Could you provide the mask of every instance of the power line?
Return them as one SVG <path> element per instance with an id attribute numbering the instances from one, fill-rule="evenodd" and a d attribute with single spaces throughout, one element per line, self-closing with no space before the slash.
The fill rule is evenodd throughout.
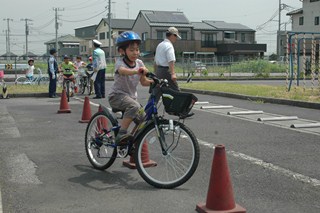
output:
<path id="1" fill-rule="evenodd" d="M 66 22 L 81 22 L 89 20 L 94 18 L 104 13 L 106 10 L 103 11 L 96 15 L 86 19 L 80 20 L 69 20 L 59 19 Z"/>

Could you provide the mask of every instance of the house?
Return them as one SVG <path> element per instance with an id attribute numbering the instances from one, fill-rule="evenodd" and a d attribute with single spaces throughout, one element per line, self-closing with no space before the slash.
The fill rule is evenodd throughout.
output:
<path id="1" fill-rule="evenodd" d="M 111 42 L 111 56 L 113 56 L 117 55 L 115 46 L 114 45 L 115 41 L 114 41 L 117 36 L 123 32 L 126 31 L 132 30 L 132 28 L 134 21 L 133 19 L 111 19 L 111 37 L 110 37 L 109 32 L 109 22 L 108 18 L 103 18 L 97 26 L 95 30 L 96 32 L 96 39 L 98 39 L 102 44 L 101 48 L 105 51 L 107 58 L 109 55 L 109 37 Z"/>
<path id="2" fill-rule="evenodd" d="M 14 60 L 19 56 L 11 52 L 8 53 L 6 53 L 0 56 L 1 59 L 4 60 Z"/>
<path id="3" fill-rule="evenodd" d="M 141 10 L 138 15 L 133 25 L 132 30 L 140 34 L 142 39 L 142 43 L 140 47 L 142 53 L 145 52 L 152 52 L 154 53 L 157 46 L 165 37 L 166 31 L 168 27 L 173 26 L 179 29 L 180 34 L 182 39 L 175 43 L 175 50 L 177 53 L 181 53 L 189 49 L 194 49 L 194 42 L 192 32 L 193 26 L 184 14 L 183 12 L 175 11 L 161 11 Z"/>
<path id="4" fill-rule="evenodd" d="M 57 38 L 58 44 L 58 48 L 56 48 L 59 56 L 67 55 L 70 56 L 75 56 L 79 55 L 79 51 L 80 43 L 83 39 L 79 38 L 69 34 L 69 35 L 62 36 Z M 55 48 L 56 42 L 55 38 L 51 40 L 45 43 L 45 44 L 47 47 L 47 54 L 49 54 L 50 49 Z"/>
<path id="5" fill-rule="evenodd" d="M 302 1 L 302 8 L 291 11 L 285 15 L 290 16 L 292 23 L 292 32 L 299 32 L 301 33 L 306 32 L 305 39 L 306 37 L 306 54 L 310 59 L 311 49 L 311 43 L 312 33 L 316 33 L 313 35 L 315 40 L 320 40 L 320 0 L 299 0 Z M 286 32 L 281 32 L 281 55 L 284 55 L 287 50 L 287 36 Z M 305 35 L 301 34 L 297 36 L 300 38 Z M 319 44 L 317 44 L 317 52 L 319 48 Z M 302 47 L 302 41 L 299 46 Z"/>
<path id="6" fill-rule="evenodd" d="M 147 52 L 154 52 L 157 46 L 165 37 L 166 30 L 171 26 L 177 27 L 182 38 L 174 44 L 177 56 L 185 56 L 187 52 L 188 57 L 209 58 L 220 61 L 225 61 L 226 56 L 228 61 L 236 61 L 256 57 L 262 57 L 266 49 L 266 44 L 257 44 L 255 40 L 255 31 L 243 25 L 235 23 L 227 23 L 223 21 L 213 21 L 191 22 L 186 17 L 183 12 L 175 11 L 161 11 L 141 10 L 138 15 L 133 25 L 132 30 L 139 33 L 142 39 L 142 43 L 140 48 L 142 53 Z"/>
<path id="7" fill-rule="evenodd" d="M 27 52 L 29 53 L 26 53 L 20 56 L 23 60 L 28 60 L 30 58 L 37 59 L 38 56 L 35 54 L 31 52 Z"/>
<path id="8" fill-rule="evenodd" d="M 96 38 L 96 29 L 97 25 L 93 25 L 89 26 L 78 28 L 75 29 L 75 36 L 82 39 L 80 42 L 79 51 L 79 55 L 83 56 L 87 56 L 85 57 L 92 55 L 93 49 L 92 40 Z"/>

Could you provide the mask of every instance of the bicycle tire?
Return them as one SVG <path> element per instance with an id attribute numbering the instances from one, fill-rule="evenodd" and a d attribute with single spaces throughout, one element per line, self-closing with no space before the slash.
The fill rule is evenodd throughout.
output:
<path id="1" fill-rule="evenodd" d="M 66 83 L 66 92 L 67 100 L 69 103 L 70 97 L 70 83 L 68 80 Z"/>
<path id="2" fill-rule="evenodd" d="M 49 77 L 41 77 L 38 82 L 38 85 L 48 85 L 50 81 Z"/>
<path id="3" fill-rule="evenodd" d="M 117 150 L 115 147 L 104 145 L 100 146 L 97 150 L 97 145 L 96 147 L 95 142 L 97 136 L 97 132 L 101 132 L 101 126 L 105 126 L 103 125 L 106 124 L 105 128 L 109 131 L 113 128 L 113 126 L 112 122 L 104 112 L 96 112 L 92 117 L 86 128 L 85 141 L 85 147 L 87 158 L 88 156 L 89 161 L 94 168 L 100 170 L 104 170 L 110 167 L 114 162 L 117 156 Z M 112 143 L 114 143 L 115 133 L 114 131 L 111 131 L 110 134 L 113 134 L 111 140 L 113 140 Z M 95 154 L 94 152 L 98 152 L 99 149 L 99 154 L 105 154 L 105 156 L 101 158 L 102 157 L 98 157 L 97 153 Z M 101 149 L 105 153 L 100 153 Z M 99 159 L 98 161 L 95 157 L 96 155 Z M 109 153 L 112 155 L 108 156 L 108 154 Z M 110 152 L 107 150 L 110 149 Z M 94 137 L 94 141 L 93 139 L 92 137 Z"/>
<path id="4" fill-rule="evenodd" d="M 88 95 L 92 95 L 91 94 L 92 90 L 91 92 L 92 89 L 90 83 L 90 78 L 87 78 L 86 87 L 87 87 Z"/>
<path id="5" fill-rule="evenodd" d="M 163 154 L 157 134 L 155 125 L 148 126 L 140 135 L 135 146 L 135 160 L 138 172 L 145 181 L 151 185 L 157 188 L 171 189 L 180 186 L 190 179 L 196 170 L 199 162 L 200 155 L 199 144 L 193 132 L 186 126 L 180 122 L 174 121 L 174 130 L 170 130 L 169 120 L 160 120 L 158 126 L 161 137 L 165 139 L 167 148 L 168 154 Z M 149 160 L 150 160 L 155 161 L 156 165 L 155 167 L 144 167 L 143 162 L 147 160 L 145 156 L 149 156 Z M 169 142 L 170 137 L 178 139 L 176 142 Z"/>
<path id="6" fill-rule="evenodd" d="M 18 77 L 15 81 L 15 85 L 19 85 L 28 84 L 27 82 L 29 82 L 29 83 L 30 85 L 30 81 L 26 80 L 28 79 L 24 76 L 22 76 Z"/>
<path id="7" fill-rule="evenodd" d="M 85 80 L 82 78 L 80 78 L 79 90 L 81 94 L 84 94 L 85 90 Z"/>

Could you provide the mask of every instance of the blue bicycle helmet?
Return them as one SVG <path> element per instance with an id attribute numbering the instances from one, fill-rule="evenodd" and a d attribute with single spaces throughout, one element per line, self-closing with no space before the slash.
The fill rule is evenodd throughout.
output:
<path id="1" fill-rule="evenodd" d="M 126 31 L 122 33 L 121 33 L 117 39 L 116 40 L 116 45 L 119 47 L 124 46 L 130 43 L 131 42 L 135 41 L 139 43 L 140 45 L 141 40 L 140 36 L 136 33 L 132 31 Z"/>

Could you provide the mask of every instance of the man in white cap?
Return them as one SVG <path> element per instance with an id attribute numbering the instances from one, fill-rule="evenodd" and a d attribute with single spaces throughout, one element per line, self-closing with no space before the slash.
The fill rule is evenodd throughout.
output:
<path id="1" fill-rule="evenodd" d="M 175 62 L 176 60 L 175 55 L 175 51 L 173 45 L 177 40 L 177 39 L 181 39 L 178 29 L 174 27 L 169 27 L 166 32 L 166 38 L 157 46 L 155 56 L 154 67 L 155 73 L 159 79 L 167 79 L 170 87 L 171 88 L 175 90 L 180 90 L 177 83 L 177 79 L 175 71 Z"/>
<path id="2" fill-rule="evenodd" d="M 93 52 L 93 69 L 96 74 L 96 77 L 94 83 L 94 87 L 96 96 L 92 99 L 98 99 L 105 98 L 105 77 L 106 67 L 106 63 L 105 52 L 99 47 L 103 44 L 101 42 L 95 39 L 93 41 L 93 45 L 95 48 Z"/>

